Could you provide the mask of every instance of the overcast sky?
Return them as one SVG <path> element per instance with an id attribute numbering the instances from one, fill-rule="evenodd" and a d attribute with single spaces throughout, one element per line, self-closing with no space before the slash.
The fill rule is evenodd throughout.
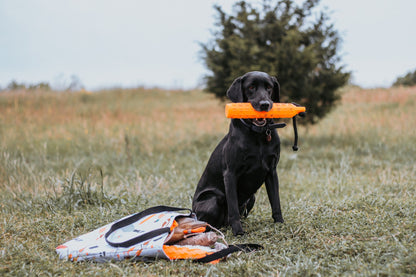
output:
<path id="1" fill-rule="evenodd" d="M 69 83 L 70 76 L 76 75 L 88 90 L 114 86 L 134 87 L 139 85 L 189 89 L 200 85 L 203 77 L 207 72 L 200 57 L 200 42 L 204 43 L 213 38 L 209 30 L 214 30 L 215 14 L 213 4 L 218 3 L 230 12 L 233 1 L 227 0 L 210 1 L 206 0 L 120 0 L 116 1 L 96 0 L 0 0 L 0 88 L 4 88 L 13 80 L 27 83 L 48 82 L 55 86 L 62 86 Z M 322 0 L 320 6 L 326 6 L 331 13 L 330 17 L 343 39 L 341 53 L 347 70 L 352 71 L 353 83 L 366 87 L 388 87 L 399 76 L 416 69 L 416 0 Z"/>

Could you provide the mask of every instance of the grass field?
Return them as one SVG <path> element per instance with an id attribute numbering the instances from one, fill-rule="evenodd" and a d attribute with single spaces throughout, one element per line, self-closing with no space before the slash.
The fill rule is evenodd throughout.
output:
<path id="1" fill-rule="evenodd" d="M 242 222 L 247 234 L 241 237 L 233 237 L 230 229 L 223 230 L 229 243 L 260 243 L 266 248 L 256 253 L 236 255 L 216 265 L 201 265 L 186 261 L 171 262 L 162 260 L 150 263 L 127 261 L 101 264 L 85 262 L 75 263 L 59 260 L 54 248 L 62 243 L 124 216 L 158 204 L 190 207 L 194 189 L 214 147 L 227 131 L 229 122 L 224 116 L 224 104 L 199 91 L 116 90 L 93 93 L 12 92 L 0 94 L 0 276 L 92 275 L 103 276 L 137 275 L 142 276 L 338 276 L 389 276 L 416 275 L 416 127 L 416 87 L 405 88 L 366 90 L 347 88 L 342 91 L 342 103 L 318 125 L 300 128 L 300 149 L 298 153 L 291 152 L 293 133 L 291 125 L 280 131 L 282 142 L 281 160 L 278 167 L 284 224 L 273 224 L 264 186 L 257 194 L 257 202 L 251 215 Z"/>

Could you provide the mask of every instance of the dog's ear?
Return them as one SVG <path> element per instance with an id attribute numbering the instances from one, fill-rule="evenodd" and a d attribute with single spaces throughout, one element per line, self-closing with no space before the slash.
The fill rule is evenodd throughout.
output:
<path id="1" fill-rule="evenodd" d="M 243 77 L 241 75 L 240 77 L 236 78 L 231 85 L 227 91 L 227 95 L 229 99 L 233 102 L 243 102 L 244 98 L 242 88 L 242 81 Z"/>
<path id="2" fill-rule="evenodd" d="M 271 97 L 273 101 L 273 102 L 278 103 L 280 102 L 280 85 L 275 77 L 270 77 L 272 78 L 273 86 L 273 93 Z"/>

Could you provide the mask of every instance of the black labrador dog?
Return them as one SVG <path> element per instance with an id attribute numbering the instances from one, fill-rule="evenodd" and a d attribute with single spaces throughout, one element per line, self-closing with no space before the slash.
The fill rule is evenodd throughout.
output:
<path id="1" fill-rule="evenodd" d="M 256 191 L 265 183 L 272 211 L 272 216 L 275 222 L 283 222 L 280 204 L 278 177 L 276 168 L 280 155 L 280 142 L 276 128 L 284 127 L 284 123 L 276 124 L 270 119 L 232 119 L 228 133 L 218 145 L 212 154 L 197 186 L 193 200 L 192 208 L 199 220 L 205 221 L 216 227 L 231 225 L 234 235 L 240 235 L 244 233 L 240 220 L 241 216 L 247 216 L 254 204 Z M 279 84 L 276 79 L 263 72 L 254 71 L 246 74 L 234 80 L 227 92 L 227 96 L 234 102 L 249 102 L 256 111 L 268 111 L 272 108 L 273 102 L 280 102 L 279 95 Z"/>

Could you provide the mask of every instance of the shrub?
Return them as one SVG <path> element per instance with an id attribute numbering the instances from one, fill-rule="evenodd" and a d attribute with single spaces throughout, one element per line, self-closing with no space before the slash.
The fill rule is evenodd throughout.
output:
<path id="1" fill-rule="evenodd" d="M 416 85 L 416 70 L 413 72 L 408 72 L 405 76 L 401 77 L 398 77 L 396 81 L 393 84 L 393 86 L 411 86 Z"/>

